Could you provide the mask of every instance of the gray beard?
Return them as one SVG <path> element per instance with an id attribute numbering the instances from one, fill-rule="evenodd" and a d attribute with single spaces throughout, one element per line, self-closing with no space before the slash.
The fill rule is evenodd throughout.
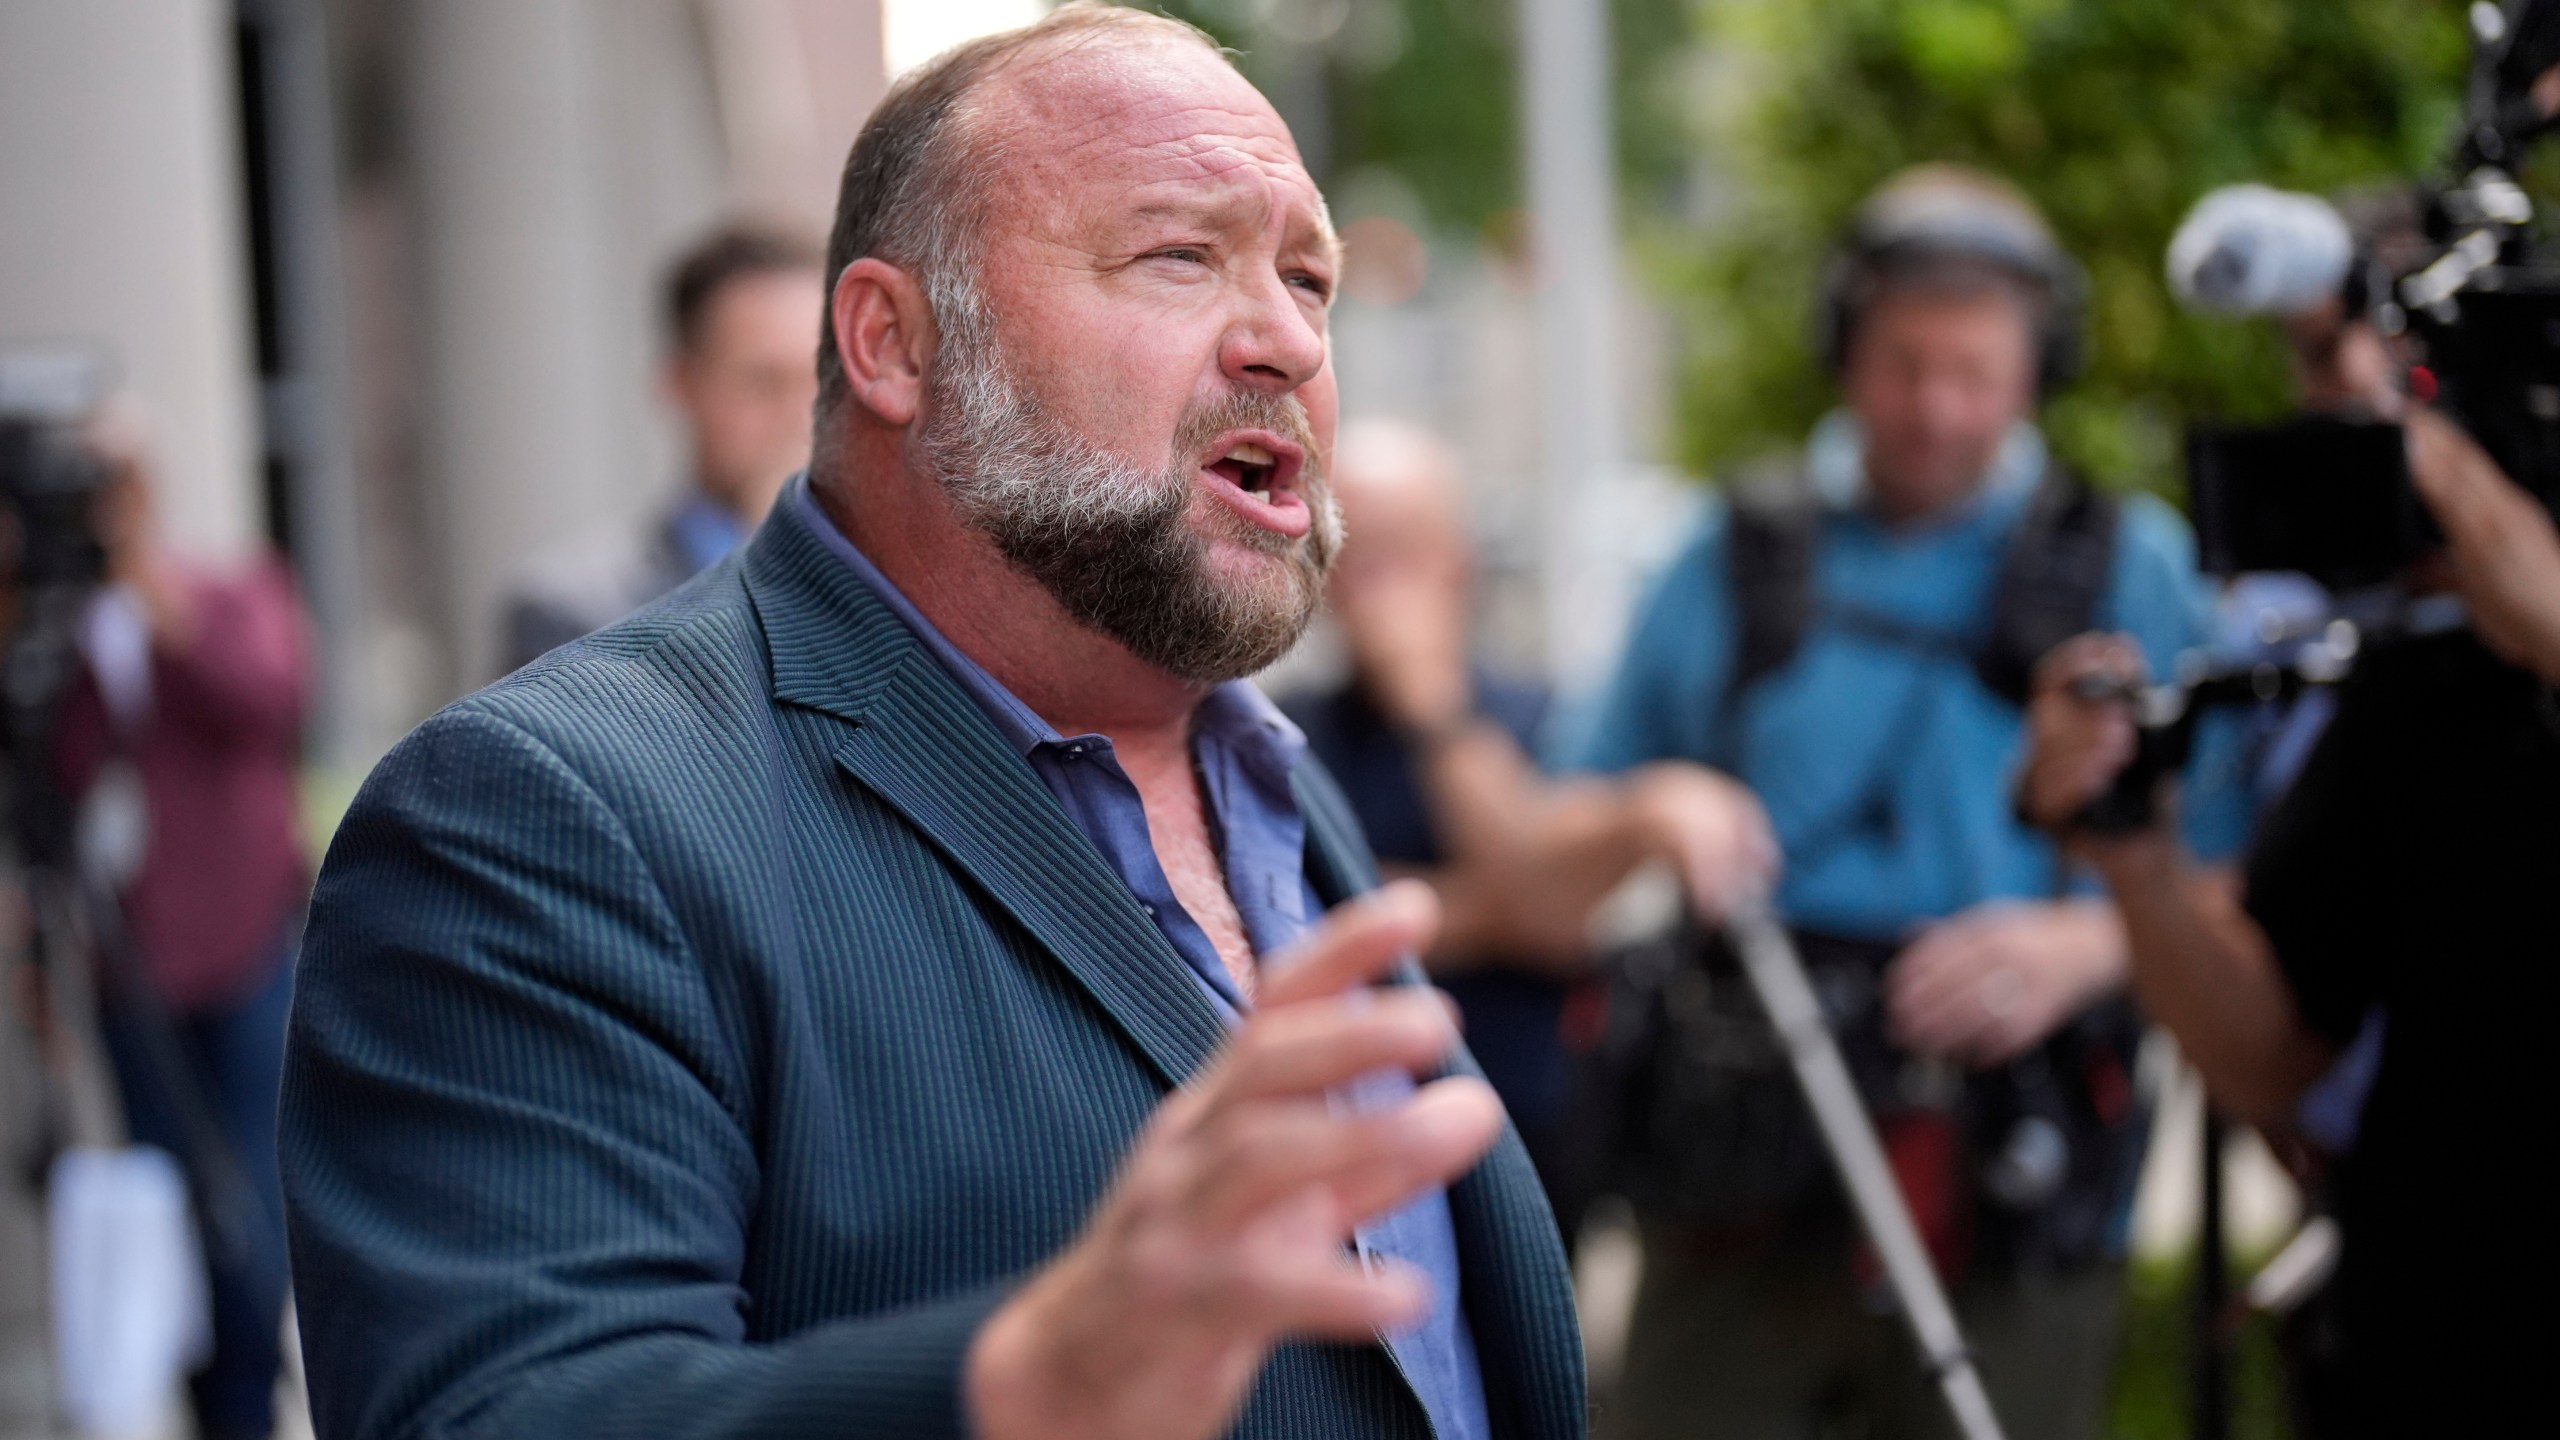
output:
<path id="1" fill-rule="evenodd" d="M 971 294 L 933 296 L 944 333 L 918 438 L 924 460 L 965 522 L 990 538 L 1013 567 L 1040 585 L 1078 622 L 1120 643 L 1139 659 L 1187 683 L 1216 683 L 1256 674 L 1286 654 L 1313 620 L 1343 532 L 1303 407 L 1295 398 L 1245 394 L 1186 412 L 1176 434 L 1171 465 L 1156 474 L 1105 450 L 1058 422 L 1009 372 Z M 1304 539 L 1276 536 L 1220 509 L 1222 536 L 1282 560 L 1276 572 L 1248 584 L 1223 583 L 1209 568 L 1211 541 L 1186 524 L 1195 487 L 1192 459 L 1221 433 L 1259 427 L 1296 440 L 1308 457 L 1295 483 L 1314 515 Z"/>

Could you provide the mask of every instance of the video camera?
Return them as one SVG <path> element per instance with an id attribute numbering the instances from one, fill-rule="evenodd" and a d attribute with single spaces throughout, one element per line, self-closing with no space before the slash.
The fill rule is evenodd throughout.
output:
<path id="1" fill-rule="evenodd" d="M 106 575 L 106 554 L 96 527 L 97 498 L 110 476 L 85 436 L 85 427 L 107 395 L 112 369 L 100 354 L 76 347 L 0 351 L 0 625 L 6 631 L 0 665 L 0 759 L 5 759 L 5 802 L 17 845 L 16 863 L 30 867 L 64 864 L 70 852 L 72 819 L 52 777 L 51 731 L 58 703 L 78 673 L 80 629 L 90 597 Z"/>
<path id="2" fill-rule="evenodd" d="M 2253 186 L 2230 186 L 2201 201 L 2170 245 L 2172 287 L 2190 306 L 2219 313 L 2298 315 L 2333 302 L 2411 347 L 2410 394 L 2448 410 L 2516 482 L 2560 514 L 2560 264 L 2537 252 L 2534 206 L 2515 175 L 2532 144 L 2555 126 L 2536 84 L 2560 62 L 2560 0 L 2473 5 L 2474 62 L 2452 182 L 2425 197 L 2426 261 L 2395 277 L 2354 242 L 2343 219 L 2321 199 Z M 2300 571 L 2337 593 L 2385 585 L 2442 542 L 2432 519 L 2411 488 L 2401 427 L 2377 421 L 2311 415 L 2269 428 L 2201 428 L 2188 439 L 2190 493 L 2204 567 L 2213 574 Z"/>
<path id="3" fill-rule="evenodd" d="M 2514 175 L 2532 144 L 2554 128 L 2560 97 L 2538 82 L 2560 64 L 2560 0 L 2473 5 L 2474 62 L 2452 183 L 2426 196 L 2424 260 L 2397 276 L 2354 240 L 2344 219 L 2322 199 L 2252 185 L 2228 187 L 2200 201 L 2172 242 L 2167 263 L 2173 288 L 2190 306 L 2219 313 L 2300 316 L 2331 306 L 2410 346 L 2409 394 L 2447 409 L 2513 479 L 2560 516 L 2560 264 L 2538 253 L 2534 206 Z M 2311 578 L 2331 596 L 2326 614 L 2255 636 L 2256 650 L 2240 657 L 2192 651 L 2165 683 L 2140 687 L 2093 679 L 2080 687 L 2084 697 L 2129 699 L 2138 719 L 2138 752 L 2111 790 L 2078 819 L 2102 834 L 2151 824 L 2160 780 L 2184 766 L 2198 716 L 2215 707 L 2282 702 L 2346 678 L 2362 649 L 2392 637 L 2451 629 L 2464 622 L 2458 601 L 2402 594 L 2397 581 L 2443 539 L 2412 485 L 2402 427 L 2372 418 L 2308 414 L 2268 428 L 2198 428 L 2188 441 L 2190 494 L 2203 568 L 2218 576 L 2291 571 Z"/>

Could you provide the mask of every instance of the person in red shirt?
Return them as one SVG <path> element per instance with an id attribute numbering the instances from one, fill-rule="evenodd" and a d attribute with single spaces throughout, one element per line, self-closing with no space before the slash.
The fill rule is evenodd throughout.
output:
<path id="1" fill-rule="evenodd" d="M 56 749 L 67 791 L 80 803 L 83 865 L 97 891 L 115 898 L 100 929 L 102 1027 L 134 1141 L 168 1149 L 187 1168 L 209 1271 L 214 1352 L 192 1384 L 198 1432 L 210 1440 L 271 1434 L 287 1278 L 274 1120 L 294 947 L 311 876 L 296 800 L 300 737 L 310 684 L 310 643 L 302 610 L 282 559 L 270 553 L 222 570 L 175 556 L 155 530 L 148 450 L 130 419 L 100 426 L 97 443 L 112 472 L 97 511 L 109 581 L 93 601 L 82 636 L 83 672 L 59 712 Z"/>

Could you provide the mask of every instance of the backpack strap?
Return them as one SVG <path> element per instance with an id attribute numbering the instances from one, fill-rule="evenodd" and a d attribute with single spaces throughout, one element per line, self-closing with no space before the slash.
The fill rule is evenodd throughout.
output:
<path id="1" fill-rule="evenodd" d="M 2011 705 L 2024 707 L 2037 662 L 2054 647 L 2092 628 L 2112 578 L 2122 506 L 2057 464 L 2047 468 L 2005 550 L 1983 639 L 1965 651 L 1983 687 Z M 1812 580 L 1823 511 L 1804 472 L 1790 467 L 1741 480 L 1731 489 L 1726 577 L 1736 609 L 1738 638 L 1734 671 L 1719 701 L 1720 728 L 1730 735 L 1731 721 L 1754 686 L 1794 658 L 1820 609 Z M 1841 621 L 1876 639 L 1914 649 L 1946 651 L 1953 639 L 1893 625 L 1887 618 L 1843 614 Z"/>
<path id="2" fill-rule="evenodd" d="M 1813 565 L 1822 519 L 1822 506 L 1802 470 L 1790 468 L 1749 477 L 1733 486 L 1729 502 L 1727 578 L 1736 609 L 1738 636 L 1734 668 L 1723 698 L 1728 715 L 1757 682 L 1786 664 L 1800 647 L 1815 614 Z"/>
<path id="3" fill-rule="evenodd" d="M 1990 623 L 1972 664 L 1985 690 L 2022 709 L 2029 696 L 2036 664 L 2056 646 L 2095 627 L 2099 609 L 2113 576 L 2122 509 L 2116 498 L 2097 492 L 2060 465 L 2048 466 L 2006 550 L 1995 589 Z"/>

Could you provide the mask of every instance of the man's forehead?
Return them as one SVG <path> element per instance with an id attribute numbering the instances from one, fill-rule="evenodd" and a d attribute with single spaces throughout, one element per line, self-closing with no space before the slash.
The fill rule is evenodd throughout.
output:
<path id="1" fill-rule="evenodd" d="M 1092 47 L 1040 58 L 996 79 L 977 120 L 1017 181 L 1106 188 L 1147 204 L 1177 205 L 1183 193 L 1206 194 L 1228 187 L 1278 187 L 1299 193 L 1308 207 L 1320 213 L 1321 201 L 1284 122 L 1267 100 L 1231 66 L 1201 46 L 1159 40 L 1139 46 Z"/>

